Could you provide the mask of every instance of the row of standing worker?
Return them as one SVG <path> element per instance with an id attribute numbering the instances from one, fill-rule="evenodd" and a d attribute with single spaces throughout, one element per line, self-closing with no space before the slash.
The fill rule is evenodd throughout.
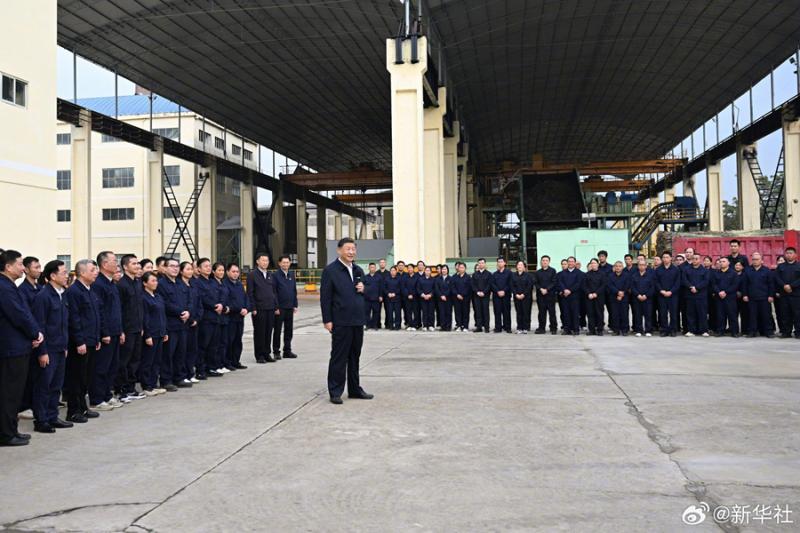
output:
<path id="1" fill-rule="evenodd" d="M 265 363 L 298 357 L 292 350 L 293 317 L 298 311 L 297 293 L 294 273 L 289 271 L 290 257 L 282 256 L 277 271 L 270 271 L 268 254 L 258 254 L 257 267 L 248 274 L 246 289 L 240 280 L 240 265 L 213 263 L 207 258 L 182 263 L 173 258 L 141 259 L 128 253 L 118 261 L 114 252 L 102 251 L 95 260 L 83 259 L 75 264 L 75 279 L 71 281 L 66 264 L 54 259 L 43 266 L 36 257 L 24 257 L 15 250 L 0 250 L 0 446 L 20 446 L 29 443 L 30 435 L 18 432 L 18 418 L 33 418 L 36 432 L 49 433 L 83 423 L 134 401 L 190 388 L 205 380 L 248 368 L 241 363 L 244 320 L 249 314 L 253 323 L 256 363 Z M 66 413 L 62 418 L 58 408 L 66 406 Z"/>
<path id="2" fill-rule="evenodd" d="M 730 254 L 716 260 L 696 254 L 691 247 L 679 255 L 666 250 L 650 263 L 643 254 L 635 258 L 630 254 L 612 264 L 608 262 L 608 252 L 601 251 L 588 262 L 586 272 L 574 257 L 561 259 L 561 271 L 554 270 L 549 256 L 542 256 L 539 269 L 529 272 L 524 261 L 517 261 L 513 273 L 503 258 L 497 258 L 497 269 L 490 273 L 483 258 L 478 260 L 472 273 L 467 273 L 466 263 L 456 262 L 456 273 L 451 274 L 447 265 L 428 266 L 422 261 L 407 265 L 403 260 L 387 269 L 385 260 L 370 264 L 364 277 L 367 329 L 379 329 L 419 331 L 512 332 L 511 309 L 514 304 L 516 333 L 527 334 L 531 329 L 531 318 L 534 300 L 538 310 L 537 334 L 558 333 L 577 336 L 584 328 L 587 334 L 601 336 L 608 332 L 626 337 L 631 331 L 637 336 L 700 336 L 739 335 L 774 337 L 777 323 L 781 338 L 800 337 L 800 269 L 794 248 L 788 246 L 773 270 L 764 265 L 762 254 L 755 252 L 749 258 L 739 252 L 740 243 L 735 239 L 730 242 Z M 474 318 L 474 329 L 470 329 L 470 312 Z M 490 306 L 495 317 L 490 327 Z"/>

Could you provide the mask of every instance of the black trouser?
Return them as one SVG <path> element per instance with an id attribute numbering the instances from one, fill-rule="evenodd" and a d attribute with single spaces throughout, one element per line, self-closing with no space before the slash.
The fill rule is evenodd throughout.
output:
<path id="1" fill-rule="evenodd" d="M 660 295 L 658 299 L 659 310 L 660 330 L 663 334 L 676 332 L 679 330 L 678 317 L 678 309 L 679 305 L 678 298 L 674 293 L 671 297 L 667 297 Z"/>
<path id="2" fill-rule="evenodd" d="M 78 354 L 76 346 L 70 346 L 66 362 L 65 373 L 65 382 L 64 386 L 67 403 L 67 412 L 68 416 L 85 413 L 88 409 L 86 398 L 88 391 L 89 378 L 91 369 L 94 365 L 95 353 L 95 346 L 86 346 L 86 354 L 82 355 Z"/>
<path id="3" fill-rule="evenodd" d="M 475 295 L 473 298 L 475 322 L 476 329 L 488 331 L 490 326 L 489 305 L 489 296 L 486 295 L 482 297 Z"/>
<path id="4" fill-rule="evenodd" d="M 422 319 L 422 326 L 426 328 L 434 327 L 435 322 L 435 318 L 434 313 L 435 305 L 433 299 L 422 299 L 421 297 L 420 304 Z"/>
<path id="5" fill-rule="evenodd" d="M 560 306 L 563 318 L 563 326 L 566 331 L 572 333 L 579 333 L 579 322 L 580 318 L 579 314 L 579 303 L 577 294 L 572 293 L 568 296 L 560 296 Z"/>
<path id="6" fill-rule="evenodd" d="M 495 323 L 494 330 L 496 332 L 502 331 L 511 332 L 511 307 L 510 294 L 506 293 L 504 297 L 499 297 L 495 294 L 492 295 L 492 303 L 494 314 Z"/>
<path id="7" fill-rule="evenodd" d="M 608 315 L 608 320 L 610 324 L 612 321 L 612 311 L 613 313 L 612 306 L 612 302 L 610 298 L 606 298 L 605 301 L 605 307 L 607 311 Z"/>
<path id="8" fill-rule="evenodd" d="M 456 296 L 453 300 L 453 305 L 455 316 L 455 327 L 460 328 L 469 329 L 470 313 L 470 304 L 469 299 L 465 297 L 460 301 Z"/>
<path id="9" fill-rule="evenodd" d="M 231 320 L 228 325 L 228 336 L 227 343 L 226 360 L 225 364 L 228 366 L 236 366 L 241 364 L 241 356 L 243 348 L 242 337 L 243 336 L 244 322 L 243 318 L 240 320 Z"/>
<path id="10" fill-rule="evenodd" d="M 274 354 L 279 354 L 281 345 L 281 333 L 283 330 L 283 353 L 291 353 L 291 346 L 293 335 L 293 326 L 294 308 L 280 309 L 280 314 L 275 316 L 273 336 L 272 339 L 272 350 Z"/>
<path id="11" fill-rule="evenodd" d="M 143 340 L 142 354 L 138 372 L 138 377 L 143 390 L 151 391 L 157 387 L 157 383 L 162 356 L 162 352 L 166 348 L 163 342 L 163 337 L 157 336 L 152 338 L 153 346 L 148 346 Z"/>
<path id="12" fill-rule="evenodd" d="M 33 408 L 34 404 L 33 390 L 36 377 L 36 371 L 39 366 L 37 357 L 31 357 L 29 363 L 29 367 L 23 395 L 19 408 L 18 408 L 20 412 Z"/>
<path id="13" fill-rule="evenodd" d="M 130 393 L 134 393 L 138 374 L 138 370 L 141 360 L 141 354 L 143 342 L 141 331 L 125 332 L 125 343 L 120 346 L 119 351 L 120 357 L 118 369 L 115 379 L 114 388 L 119 396 L 124 396 Z"/>
<path id="14" fill-rule="evenodd" d="M 556 298 L 554 294 L 550 293 L 543 295 L 540 292 L 537 297 L 538 319 L 538 329 L 545 332 L 548 314 L 549 316 L 551 332 L 557 332 L 558 326 L 556 319 Z"/>
<path id="15" fill-rule="evenodd" d="M 420 308 L 418 300 L 416 298 L 410 299 L 406 296 L 403 300 L 403 309 L 404 319 L 406 327 L 412 327 L 416 328 L 421 327 Z"/>
<path id="16" fill-rule="evenodd" d="M 800 339 L 800 296 L 790 296 L 785 293 L 783 293 L 779 299 L 780 305 L 783 305 L 781 314 L 782 321 L 781 332 L 789 336 L 794 328 L 794 335 Z"/>
<path id="17" fill-rule="evenodd" d="M 215 364 L 211 367 L 217 369 L 226 367 L 228 365 L 227 360 L 229 333 L 230 325 L 228 320 L 220 324 L 219 323 L 217 349 L 215 352 Z"/>
<path id="18" fill-rule="evenodd" d="M 197 374 L 204 375 L 209 370 L 216 370 L 220 367 L 215 366 L 216 360 L 216 353 L 218 349 L 220 328 L 216 321 L 203 321 L 199 324 L 198 339 L 198 357 L 196 367 Z M 166 344 L 172 343 L 172 332 L 170 332 L 170 341 Z M 164 350 L 169 349 L 165 345 Z"/>
<path id="19" fill-rule="evenodd" d="M 34 373 L 33 402 L 34 419 L 39 423 L 48 423 L 55 422 L 58 417 L 58 407 L 61 391 L 63 385 L 66 360 L 64 352 L 56 353 L 50 352 L 49 357 L 49 364 L 42 368 L 39 364 L 36 357 L 32 357 L 37 363 Z"/>
<path id="20" fill-rule="evenodd" d="M 748 304 L 749 308 L 749 322 L 747 326 L 749 334 L 753 334 L 770 335 L 774 334 L 774 322 L 772 312 L 771 303 L 767 300 L 753 300 L 751 299 Z"/>
<path id="21" fill-rule="evenodd" d="M 610 323 L 610 328 L 616 332 L 628 332 L 630 328 L 629 309 L 629 303 L 627 299 L 620 301 L 615 297 L 610 298 L 612 306 L 612 313 Z"/>
<path id="22" fill-rule="evenodd" d="M 184 367 L 186 329 L 181 326 L 181 329 L 173 330 L 168 330 L 168 339 L 167 343 L 163 345 L 159 365 L 159 380 L 161 387 L 171 384 L 175 384 L 189 377 L 183 375 Z"/>
<path id="23" fill-rule="evenodd" d="M 334 326 L 332 332 L 332 343 L 328 374 L 328 389 L 331 397 L 338 397 L 343 394 L 346 382 L 349 395 L 360 395 L 359 368 L 359 362 L 363 340 L 363 326 Z"/>
<path id="24" fill-rule="evenodd" d="M 390 300 L 386 297 L 384 297 L 383 306 L 383 311 L 385 316 L 384 321 L 384 326 L 388 329 L 394 327 L 392 319 L 390 316 L 391 311 L 390 307 Z M 380 328 L 380 322 L 379 325 Z"/>
<path id="25" fill-rule="evenodd" d="M 516 314 L 517 330 L 528 331 L 530 330 L 531 320 L 531 315 L 532 299 L 530 295 L 526 295 L 522 300 L 517 299 L 515 294 L 514 299 L 514 305 Z"/>
<path id="26" fill-rule="evenodd" d="M 660 295 L 656 294 L 648 299 L 652 310 L 651 313 L 652 325 L 654 329 L 659 330 L 660 328 L 659 305 L 658 300 Z"/>
<path id="27" fill-rule="evenodd" d="M 197 372 L 199 353 L 199 344 L 198 340 L 200 324 L 199 322 L 194 326 L 186 327 L 185 340 L 184 373 L 183 374 L 189 378 L 195 376 Z"/>
<path id="28" fill-rule="evenodd" d="M 90 405 L 97 405 L 111 399 L 112 395 L 111 390 L 117 374 L 114 372 L 115 360 L 118 361 L 119 353 L 119 336 L 111 336 L 108 344 L 102 343 L 99 351 L 96 352 L 95 363 L 91 371 L 89 385 L 89 393 Z"/>
<path id="29" fill-rule="evenodd" d="M 450 331 L 452 328 L 452 314 L 453 316 L 452 307 L 452 303 L 449 299 L 445 301 L 442 301 L 441 298 L 437 300 L 437 306 L 440 326 L 443 331 Z"/>
<path id="30" fill-rule="evenodd" d="M 31 354 L 20 355 L 22 356 L 0 357 L 0 442 L 6 442 L 14 438 L 18 432 L 18 414 L 29 373 Z"/>
<path id="31" fill-rule="evenodd" d="M 401 302 L 398 297 L 391 301 L 387 298 L 384 303 L 387 305 L 387 328 L 394 329 L 400 329 L 402 320 L 401 313 Z"/>
<path id="32" fill-rule="evenodd" d="M 643 334 L 652 332 L 653 316 L 652 308 L 653 309 L 652 301 L 649 297 L 646 301 L 641 301 L 633 294 L 633 318 L 634 322 L 633 327 L 634 332 Z"/>
<path id="33" fill-rule="evenodd" d="M 605 314 L 604 307 L 604 298 L 598 295 L 598 297 L 590 300 L 591 299 L 586 298 L 585 303 L 587 314 L 588 328 L 591 333 L 603 332 L 605 322 L 604 318 Z"/>
<path id="34" fill-rule="evenodd" d="M 380 329 L 380 314 L 381 302 L 376 300 L 374 301 L 365 300 L 365 313 L 367 318 L 367 322 L 366 327 L 369 329 Z"/>
<path id="35" fill-rule="evenodd" d="M 686 289 L 681 289 L 679 293 L 679 300 L 678 304 L 680 315 L 680 329 L 685 333 L 689 332 L 690 328 L 689 323 L 688 298 Z"/>
<path id="36" fill-rule="evenodd" d="M 581 292 L 578 299 L 579 303 L 579 323 L 581 327 L 587 327 L 587 312 L 588 302 L 583 293 Z"/>
<path id="37" fill-rule="evenodd" d="M 691 298 L 686 298 L 686 306 L 689 332 L 696 334 L 708 333 L 707 306 L 707 297 L 704 293 Z"/>
<path id="38" fill-rule="evenodd" d="M 738 303 L 735 295 L 727 295 L 724 299 L 717 296 L 715 300 L 716 306 L 716 332 L 719 334 L 725 333 L 727 326 L 732 334 L 739 334 L 738 311 Z"/>
<path id="39" fill-rule="evenodd" d="M 254 350 L 256 359 L 265 358 L 270 354 L 270 344 L 272 337 L 272 333 L 275 318 L 274 309 L 258 309 L 252 314 L 252 318 L 254 333 Z"/>

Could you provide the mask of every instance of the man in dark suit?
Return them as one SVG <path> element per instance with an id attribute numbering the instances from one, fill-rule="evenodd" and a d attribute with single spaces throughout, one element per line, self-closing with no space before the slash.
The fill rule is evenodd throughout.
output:
<path id="1" fill-rule="evenodd" d="M 372 399 L 373 395 L 366 393 L 359 385 L 359 361 L 363 340 L 365 317 L 363 270 L 354 263 L 356 255 L 356 245 L 352 238 L 342 238 L 337 245 L 338 259 L 327 265 L 322 274 L 320 293 L 320 301 L 324 326 L 332 335 L 332 346 L 328 374 L 328 387 L 331 403 L 342 404 L 341 396 L 347 383 L 349 399 Z"/>
<path id="2" fill-rule="evenodd" d="M 277 360 L 281 359 L 281 332 L 283 329 L 283 358 L 296 358 L 298 354 L 292 353 L 291 345 L 293 334 L 293 317 L 298 311 L 297 288 L 295 274 L 290 272 L 291 260 L 288 255 L 282 255 L 278 261 L 279 268 L 275 275 L 278 308 L 276 309 L 274 330 L 272 341 L 273 358 Z"/>
<path id="3" fill-rule="evenodd" d="M 117 269 L 117 262 L 116 255 L 110 251 L 101 251 L 97 257 L 97 264 L 100 272 L 95 282 L 92 286 L 92 292 L 100 299 L 101 322 L 100 326 L 101 336 L 101 347 L 96 354 L 94 367 L 90 369 L 89 396 L 91 408 L 100 411 L 107 411 L 123 405 L 121 401 L 113 397 L 112 389 L 119 362 L 119 355 L 120 345 L 125 343 L 125 336 L 123 331 L 122 310 L 118 288 L 113 279 Z M 130 401 L 126 395 L 123 399 Z"/>
<path id="4" fill-rule="evenodd" d="M 125 337 L 125 343 L 120 345 L 120 360 L 115 383 L 115 390 L 120 398 L 130 398 L 139 399 L 146 396 L 136 392 L 136 384 L 143 342 L 143 298 L 144 292 L 141 281 L 139 281 L 140 267 L 138 259 L 135 255 L 128 254 L 121 257 L 121 263 L 123 274 L 117 286 L 121 304 L 123 332 Z"/>
<path id="5" fill-rule="evenodd" d="M 269 256 L 263 252 L 257 254 L 256 261 L 257 268 L 249 273 L 247 279 L 247 295 L 252 308 L 252 319 L 254 331 L 254 350 L 257 363 L 276 362 L 270 355 L 270 344 L 277 307 L 277 290 L 273 273 L 267 271 L 269 264 Z"/>

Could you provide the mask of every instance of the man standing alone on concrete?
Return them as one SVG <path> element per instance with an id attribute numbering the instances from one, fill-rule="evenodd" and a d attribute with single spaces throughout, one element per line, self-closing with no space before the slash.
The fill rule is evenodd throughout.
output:
<path id="1" fill-rule="evenodd" d="M 327 265 L 322 274 L 320 293 L 320 302 L 324 326 L 332 335 L 332 346 L 328 374 L 328 388 L 331 402 L 338 405 L 343 403 L 341 396 L 347 383 L 349 399 L 372 399 L 373 395 L 367 393 L 360 387 L 359 376 L 359 361 L 363 340 L 365 317 L 363 270 L 354 263 L 356 255 L 356 245 L 352 238 L 342 238 L 337 245 L 338 259 Z"/>

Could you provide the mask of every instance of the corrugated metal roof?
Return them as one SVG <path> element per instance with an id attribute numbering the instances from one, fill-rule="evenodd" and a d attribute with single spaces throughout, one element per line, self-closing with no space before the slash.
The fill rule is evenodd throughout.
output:
<path id="1" fill-rule="evenodd" d="M 150 112 L 150 99 L 148 95 L 127 95 L 118 97 L 118 116 L 148 115 Z M 113 96 L 108 97 L 101 97 L 78 99 L 77 104 L 93 111 L 113 117 L 115 116 L 115 100 Z M 153 114 L 177 113 L 179 109 L 178 104 L 160 96 L 154 96 L 153 101 Z M 181 112 L 186 112 L 186 108 L 181 108 Z"/>

